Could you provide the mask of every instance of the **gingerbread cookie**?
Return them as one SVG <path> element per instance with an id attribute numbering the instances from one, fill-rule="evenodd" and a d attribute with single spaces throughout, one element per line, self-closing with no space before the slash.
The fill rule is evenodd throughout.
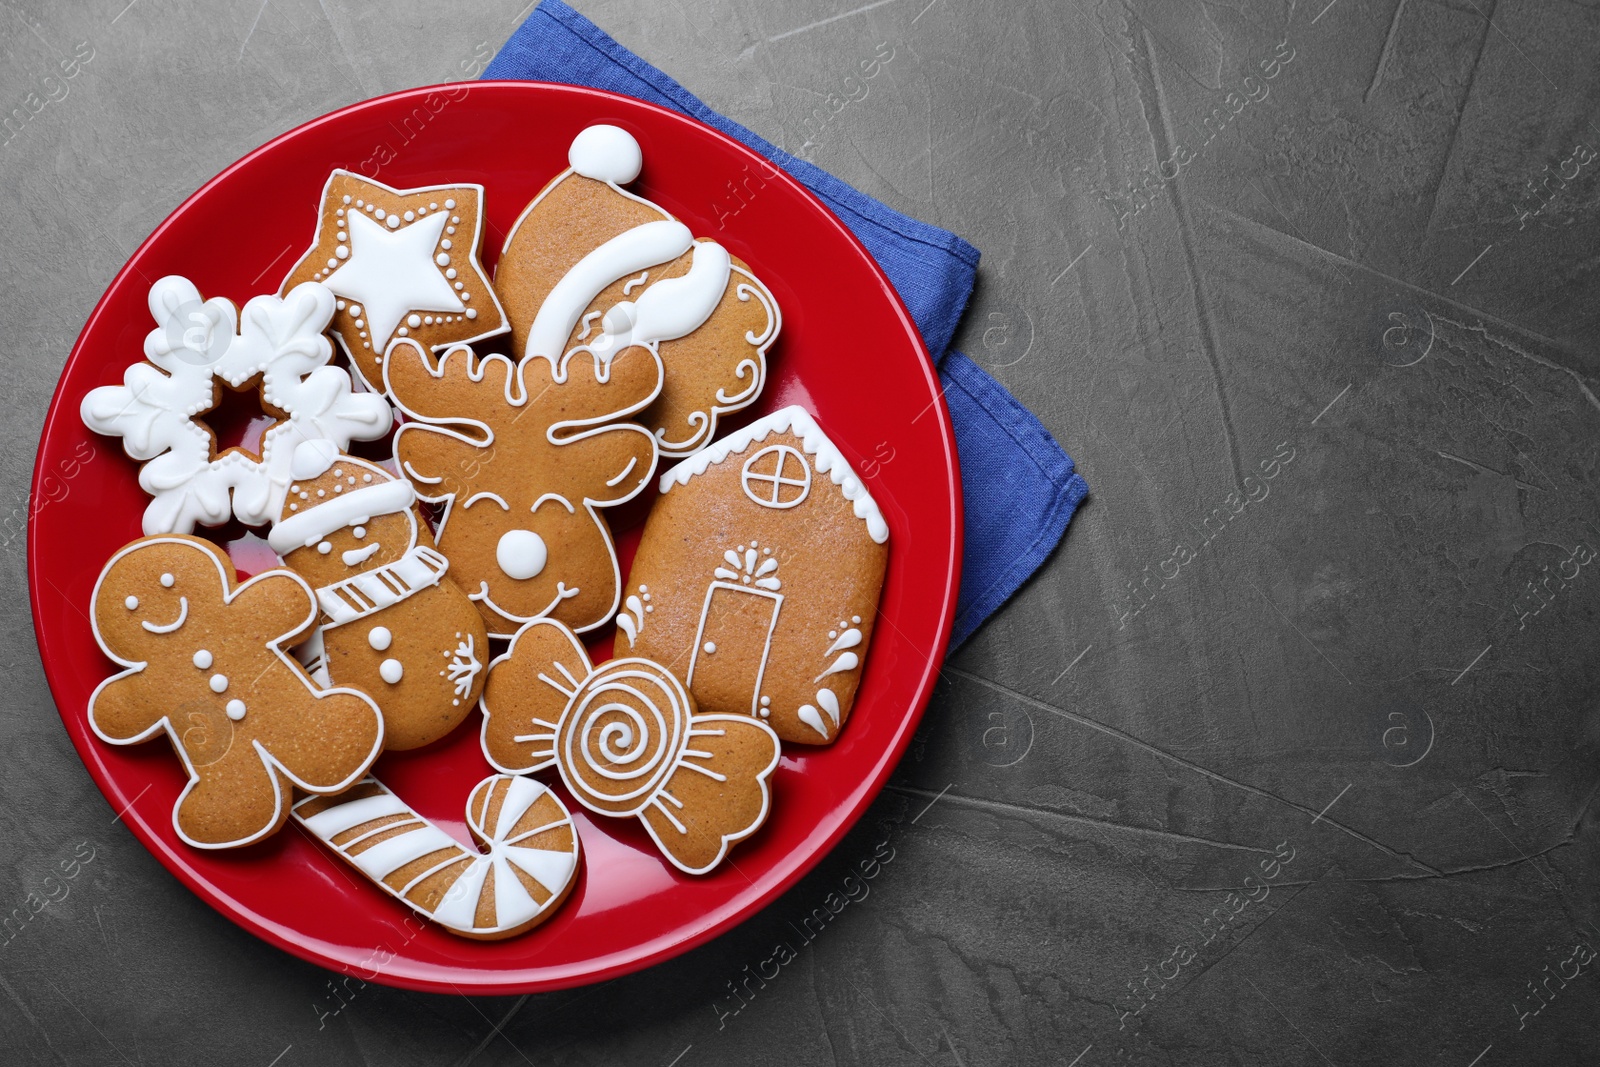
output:
<path id="1" fill-rule="evenodd" d="M 399 190 L 344 170 L 334 170 L 324 188 L 314 243 L 283 281 L 283 292 L 303 282 L 322 282 L 339 297 L 331 328 L 359 374 L 376 388 L 382 386 L 382 357 L 393 338 L 408 337 L 431 349 L 479 340 L 506 331 L 506 318 L 478 258 L 483 231 L 482 186 L 466 184 Z"/>
<path id="2" fill-rule="evenodd" d="M 333 348 L 323 333 L 335 309 L 334 295 L 314 282 L 294 287 L 284 299 L 261 295 L 247 302 L 241 315 L 225 298 L 202 301 L 195 285 L 180 276 L 167 276 L 151 287 L 148 305 L 158 325 L 144 340 L 145 361 L 126 370 L 123 385 L 97 387 L 85 395 L 79 410 L 84 423 L 97 432 L 121 437 L 128 456 L 144 461 L 139 485 L 153 497 L 143 516 L 144 533 L 190 533 L 196 524 L 221 525 L 232 515 L 247 525 L 262 525 L 274 519 L 290 480 L 289 466 L 298 443 L 323 438 L 342 451 L 353 441 L 381 439 L 392 427 L 392 410 L 381 396 L 353 393 L 347 372 L 328 365 Z M 223 386 L 236 391 L 258 389 L 262 410 L 278 419 L 252 448 L 236 447 L 218 451 L 216 437 L 201 418 L 220 404 Z"/>
<path id="3" fill-rule="evenodd" d="M 654 433 L 663 456 L 684 456 L 714 439 L 720 415 L 745 408 L 759 396 L 765 381 L 767 352 L 779 333 L 781 318 L 775 299 L 745 265 L 713 240 L 695 240 L 687 227 L 658 206 L 622 189 L 639 175 L 643 151 L 631 134 L 615 126 L 597 125 L 583 130 L 571 144 L 568 168 L 541 191 L 514 224 L 496 268 L 494 284 L 509 315 L 515 353 L 543 356 L 554 364 L 577 347 L 605 360 L 632 345 L 648 346 L 660 354 L 665 376 L 660 396 L 637 419 Z"/>
<path id="4" fill-rule="evenodd" d="M 467 824 L 475 840 L 487 853 L 469 849 L 412 809 L 378 781 L 369 777 L 338 797 L 309 797 L 294 804 L 295 820 L 389 894 L 456 935 L 487 940 L 506 938 L 531 930 L 555 913 L 575 885 L 581 847 L 568 810 L 550 790 L 531 778 L 499 775 L 486 779 L 473 789 L 466 806 Z"/>
<path id="5" fill-rule="evenodd" d="M 619 421 L 653 400 L 661 384 L 660 358 L 649 348 L 632 346 L 608 361 L 578 349 L 555 364 L 534 355 L 514 364 L 502 355 L 477 356 L 468 348 L 451 348 L 436 363 L 417 344 L 403 338 L 392 346 L 384 368 L 386 389 L 410 419 L 395 436 L 395 456 L 422 498 L 447 505 L 437 533 L 439 548 L 451 561 L 453 577 L 479 606 L 491 636 L 509 637 L 527 620 L 549 616 L 581 632 L 605 623 L 617 607 L 621 578 L 608 526 L 596 508 L 627 502 L 644 488 L 655 467 L 655 445 L 648 430 Z"/>
<path id="6" fill-rule="evenodd" d="M 670 862 L 687 874 L 704 874 L 717 867 L 731 846 L 749 836 L 766 820 L 770 798 L 769 778 L 779 759 L 779 740 L 766 725 L 745 715 L 704 715 L 674 675 L 657 663 L 637 658 L 612 660 L 595 668 L 573 633 L 548 619 L 531 622 L 518 633 L 506 654 L 493 661 L 481 703 L 485 714 L 482 738 L 485 754 L 497 769 L 513 774 L 555 767 L 572 796 L 588 810 L 609 817 L 637 817 Z"/>
<path id="7" fill-rule="evenodd" d="M 481 615 L 448 575 L 449 561 L 435 549 L 432 534 L 418 515 L 413 487 L 374 464 L 338 453 L 327 442 L 307 442 L 296 451 L 288 497 L 267 541 L 288 566 L 314 585 L 323 618 L 312 676 L 358 687 L 376 700 L 384 714 L 387 749 L 413 749 L 443 737 L 471 711 L 481 690 L 488 638 Z"/>
<path id="8" fill-rule="evenodd" d="M 645 657 L 667 665 L 682 678 L 704 711 L 759 717 L 786 742 L 825 744 L 836 739 L 850 713 L 870 639 L 887 561 L 888 526 L 859 478 L 806 411 L 792 406 L 758 420 L 665 472 L 633 562 L 624 609 L 617 617 L 616 655 Z"/>
<path id="9" fill-rule="evenodd" d="M 137 743 L 166 732 L 190 776 L 172 814 L 179 837 L 198 848 L 223 848 L 249 844 L 276 831 L 288 816 L 291 785 L 318 794 L 339 793 L 358 780 L 383 748 L 383 719 L 369 697 L 353 689 L 317 689 L 283 649 L 311 632 L 317 613 L 312 591 L 301 578 L 287 571 L 270 571 L 237 585 L 229 558 L 213 544 L 193 537 L 166 536 L 138 539 L 117 552 L 102 571 L 93 595 L 93 630 L 104 652 L 127 669 L 101 683 L 89 699 L 89 722 L 98 737 L 113 744 Z"/>

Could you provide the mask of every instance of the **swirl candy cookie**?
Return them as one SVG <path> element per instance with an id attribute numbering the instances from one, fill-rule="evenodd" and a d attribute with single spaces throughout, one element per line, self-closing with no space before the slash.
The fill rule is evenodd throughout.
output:
<path id="1" fill-rule="evenodd" d="M 315 658 L 312 673 L 321 680 L 354 685 L 377 700 L 385 719 L 386 748 L 399 750 L 420 747 L 444 736 L 471 711 L 482 687 L 488 640 L 481 614 L 448 576 L 449 561 L 435 549 L 427 524 L 419 520 L 413 488 L 372 463 L 342 455 L 326 442 L 306 442 L 296 450 L 288 496 L 267 541 L 289 567 L 313 583 L 324 622 L 308 654 Z"/>
<path id="2" fill-rule="evenodd" d="M 609 528 L 596 509 L 628 501 L 643 489 L 655 467 L 655 444 L 648 430 L 622 420 L 647 405 L 660 390 L 661 364 L 654 350 L 633 346 L 606 360 L 580 348 L 555 361 L 531 354 L 515 364 L 500 354 L 480 357 L 465 347 L 448 350 L 436 363 L 415 343 L 403 338 L 392 345 L 384 368 L 386 389 L 410 419 L 395 437 L 395 456 L 422 498 L 447 505 L 437 533 L 439 548 L 451 561 L 452 575 L 479 607 L 491 636 L 508 638 L 527 620 L 549 616 L 580 632 L 604 624 L 616 609 L 622 583 Z"/>
<path id="3" fill-rule="evenodd" d="M 247 302 L 241 314 L 224 298 L 201 301 L 197 288 L 185 278 L 168 275 L 151 287 L 148 305 L 158 325 L 143 342 L 146 360 L 128 367 L 122 384 L 94 388 L 81 401 L 80 417 L 95 432 L 121 437 L 128 456 L 144 461 L 139 485 L 153 497 L 143 516 L 144 533 L 190 533 L 196 524 L 221 525 L 232 515 L 249 526 L 272 522 L 287 490 L 293 453 L 302 441 L 325 439 L 342 451 L 353 441 L 381 439 L 392 426 L 392 410 L 381 396 L 353 393 L 348 372 L 328 365 L 333 347 L 323 334 L 336 308 L 330 290 L 314 282 L 296 286 L 282 299 L 261 295 Z M 257 449 L 229 448 L 218 453 L 216 436 L 201 418 L 220 404 L 223 384 L 235 391 L 258 388 L 262 409 L 280 420 L 262 433 Z"/>
<path id="4" fill-rule="evenodd" d="M 530 778 L 499 775 L 485 779 L 471 792 L 466 809 L 467 823 L 474 839 L 488 854 L 468 849 L 408 806 L 377 780 L 369 777 L 338 797 L 309 797 L 294 804 L 296 821 L 389 894 L 456 935 L 479 939 L 500 939 L 527 932 L 550 917 L 566 899 L 576 882 L 580 848 L 569 811 L 549 789 Z"/>
<path id="5" fill-rule="evenodd" d="M 275 832 L 288 816 L 291 785 L 316 794 L 339 793 L 358 780 L 383 748 L 383 719 L 371 700 L 353 689 L 317 689 L 283 649 L 311 632 L 317 613 L 315 600 L 306 582 L 288 571 L 270 571 L 235 586 L 233 567 L 221 549 L 198 538 L 161 535 L 132 542 L 111 557 L 96 584 L 93 601 L 93 630 L 104 653 L 127 669 L 99 684 L 89 702 L 89 724 L 103 741 L 130 745 L 166 732 L 190 778 L 173 811 L 178 836 L 198 848 L 223 848 L 248 844 Z"/>
<path id="6" fill-rule="evenodd" d="M 765 821 L 770 803 L 769 778 L 779 759 L 779 739 L 762 723 L 747 716 L 700 715 L 692 698 L 670 671 L 645 659 L 618 659 L 593 668 L 582 646 L 568 629 L 550 620 L 537 620 L 520 630 L 507 653 L 492 662 L 482 702 L 485 717 L 482 738 L 485 754 L 497 769 L 516 774 L 555 767 L 573 797 L 588 810 L 609 817 L 637 817 L 669 861 L 687 874 L 704 874 L 717 867 L 731 846 L 749 836 Z"/>
<path id="7" fill-rule="evenodd" d="M 331 328 L 358 373 L 376 388 L 381 385 L 383 356 L 393 338 L 408 337 L 431 349 L 479 340 L 506 331 L 506 318 L 478 258 L 483 228 L 481 186 L 468 184 L 397 190 L 345 170 L 334 170 L 325 185 L 314 243 L 282 282 L 284 293 L 305 282 L 322 282 L 338 297 Z"/>
<path id="8" fill-rule="evenodd" d="M 654 433 L 662 455 L 685 456 L 714 438 L 719 416 L 748 406 L 760 395 L 766 376 L 766 353 L 780 332 L 780 313 L 771 292 L 717 242 L 694 239 L 689 229 L 658 206 L 622 189 L 639 175 L 644 157 L 637 141 L 618 126 L 595 125 L 580 132 L 569 148 L 569 167 L 538 194 L 514 224 L 496 268 L 494 284 L 509 315 L 515 352 L 558 362 L 577 347 L 605 360 L 631 346 L 647 346 L 659 353 L 666 377 L 659 396 L 637 419 Z"/>
<path id="9" fill-rule="evenodd" d="M 632 567 L 624 609 L 617 617 L 616 655 L 644 657 L 673 667 L 704 711 L 759 717 L 786 742 L 822 744 L 834 741 L 849 716 L 869 643 L 887 561 L 888 528 L 877 506 L 843 456 L 804 409 L 789 406 L 721 440 L 660 476 L 660 496 L 649 515 Z"/>

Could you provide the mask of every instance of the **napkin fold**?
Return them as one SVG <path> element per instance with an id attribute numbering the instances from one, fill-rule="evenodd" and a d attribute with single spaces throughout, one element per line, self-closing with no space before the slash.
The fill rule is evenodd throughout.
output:
<path id="1" fill-rule="evenodd" d="M 1088 487 L 1069 457 L 1037 419 L 985 370 L 949 345 L 973 287 L 980 253 L 960 236 L 906 216 L 716 112 L 660 70 L 639 58 L 561 0 L 542 0 L 484 71 L 483 78 L 556 82 L 617 92 L 684 113 L 743 143 L 804 184 L 848 226 L 884 270 L 911 314 L 937 367 L 955 434 L 963 480 L 964 548 L 958 605 L 948 651 L 957 648 L 1022 585 L 1057 545 Z"/>

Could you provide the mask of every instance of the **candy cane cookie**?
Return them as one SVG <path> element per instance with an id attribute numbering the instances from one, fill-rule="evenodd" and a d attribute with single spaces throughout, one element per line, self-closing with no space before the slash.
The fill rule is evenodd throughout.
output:
<path id="1" fill-rule="evenodd" d="M 488 853 L 468 848 L 419 814 L 378 780 L 368 777 L 339 797 L 310 796 L 297 802 L 292 812 L 296 821 L 390 895 L 455 935 L 482 940 L 503 939 L 527 932 L 545 921 L 561 906 L 575 884 L 580 856 L 579 842 L 569 811 L 546 786 L 528 777 L 495 774 L 479 783 L 469 796 L 465 815 L 474 840 Z"/>

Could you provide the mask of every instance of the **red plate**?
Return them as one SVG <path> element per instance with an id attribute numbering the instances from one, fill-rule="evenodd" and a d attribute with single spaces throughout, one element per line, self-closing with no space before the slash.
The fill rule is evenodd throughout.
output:
<path id="1" fill-rule="evenodd" d="M 717 131 L 674 113 L 609 93 L 529 83 L 480 83 L 403 92 L 353 106 L 288 132 L 230 167 L 178 208 L 138 250 L 94 310 L 64 370 L 45 423 L 35 474 L 28 564 L 36 631 L 47 677 L 68 733 L 113 808 L 157 859 L 213 907 L 266 940 L 325 967 L 412 989 L 502 994 L 561 988 L 614 977 L 680 954 L 748 917 L 800 878 L 848 830 L 878 792 L 911 737 L 925 705 L 951 628 L 961 553 L 960 494 L 954 438 L 930 363 L 911 319 L 884 275 L 841 222 L 786 174 L 745 182 L 771 171 L 763 159 Z M 119 382 L 153 324 L 145 302 L 150 283 L 168 273 L 185 274 L 207 295 L 240 302 L 274 288 L 312 238 L 321 189 L 331 168 L 347 167 L 399 188 L 451 182 L 481 183 L 486 191 L 485 266 L 491 268 L 505 233 L 530 198 L 563 167 L 572 136 L 596 121 L 621 125 L 643 144 L 646 169 L 634 188 L 750 263 L 780 301 L 784 322 L 763 400 L 723 430 L 790 403 L 805 405 L 860 471 L 891 528 L 889 572 L 862 688 L 849 726 L 831 749 L 789 748 L 772 780 L 774 803 L 768 823 L 709 877 L 685 877 L 661 859 L 635 820 L 593 821 L 573 805 L 586 858 L 573 896 L 546 926 L 499 943 L 467 941 L 422 923 L 302 833 L 288 828 L 260 846 L 226 852 L 196 851 L 177 840 L 170 813 L 185 777 L 167 742 L 121 747 L 101 743 L 88 729 L 85 707 L 93 687 L 116 669 L 95 644 L 87 615 L 100 565 L 139 533 L 145 498 L 118 440 L 94 435 L 79 422 L 79 402 L 92 387 Z M 487 773 L 475 714 L 449 738 L 424 751 L 382 757 L 376 771 L 400 796 L 464 842 L 467 793 Z M 263 567 L 261 552 L 234 545 L 235 562 L 246 574 Z"/>

